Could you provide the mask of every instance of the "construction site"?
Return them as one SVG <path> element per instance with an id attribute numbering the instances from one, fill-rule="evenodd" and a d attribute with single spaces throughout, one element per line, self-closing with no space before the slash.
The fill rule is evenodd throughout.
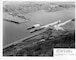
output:
<path id="1" fill-rule="evenodd" d="M 11 4 L 8 2 L 4 2 L 3 9 L 3 56 L 53 56 L 54 50 L 53 52 L 54 48 L 68 48 L 68 49 L 70 48 L 75 49 L 75 3 L 73 2 L 31 2 L 33 3 L 29 2 L 28 3 L 24 2 L 26 3 L 21 2 L 17 3 L 19 2 L 14 2 Z"/>

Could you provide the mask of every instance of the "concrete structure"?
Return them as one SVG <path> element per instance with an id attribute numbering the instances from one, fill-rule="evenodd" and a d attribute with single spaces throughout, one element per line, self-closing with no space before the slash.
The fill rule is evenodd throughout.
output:
<path id="1" fill-rule="evenodd" d="M 58 24 L 62 21 L 60 20 L 57 21 L 52 23 L 42 26 L 30 31 L 31 33 L 41 30 L 50 26 L 53 26 Z"/>
<path id="2" fill-rule="evenodd" d="M 57 25 L 54 25 L 54 28 L 57 30 L 66 30 L 62 27 L 60 27 L 72 21 L 72 19 L 70 20 L 68 20 L 64 22 Z"/>
<path id="3" fill-rule="evenodd" d="M 31 30 L 32 29 L 40 26 L 40 24 L 36 24 L 31 27 L 27 28 L 27 30 Z"/>

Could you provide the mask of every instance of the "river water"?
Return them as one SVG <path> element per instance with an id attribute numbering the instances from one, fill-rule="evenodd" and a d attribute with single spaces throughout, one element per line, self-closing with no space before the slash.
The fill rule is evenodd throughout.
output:
<path id="1" fill-rule="evenodd" d="M 32 20 L 25 23 L 19 24 L 10 23 L 12 22 L 3 21 L 3 46 L 5 46 L 16 41 L 21 39 L 30 35 L 32 35 L 27 29 L 27 27 L 29 27 L 37 23 L 39 23 L 43 25 L 50 23 L 51 23 L 58 20 L 62 20 L 62 22 L 63 22 L 69 19 L 74 18 L 75 18 L 75 9 L 73 8 L 69 8 L 71 9 L 60 10 L 62 11 L 51 12 L 47 12 L 43 10 L 41 11 L 36 12 L 29 14 L 31 15 L 30 19 Z M 31 23 L 31 21 L 32 21 L 32 22 Z"/>

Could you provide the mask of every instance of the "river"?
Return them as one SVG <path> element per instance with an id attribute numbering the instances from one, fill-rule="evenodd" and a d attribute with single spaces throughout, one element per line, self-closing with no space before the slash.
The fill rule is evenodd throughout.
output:
<path id="1" fill-rule="evenodd" d="M 29 27 L 37 23 L 39 23 L 43 25 L 50 23 L 51 23 L 58 20 L 62 20 L 62 22 L 63 22 L 69 19 L 75 18 L 75 9 L 73 8 L 69 8 L 71 9 L 65 9 L 60 11 L 52 12 L 47 12 L 43 10 L 29 14 L 31 15 L 30 19 L 32 20 L 25 23 L 19 24 L 10 23 L 12 22 L 3 21 L 3 46 L 5 46 L 16 41 L 28 36 L 32 35 L 27 29 L 27 27 Z M 31 21 L 32 21 L 32 22 L 31 23 Z"/>

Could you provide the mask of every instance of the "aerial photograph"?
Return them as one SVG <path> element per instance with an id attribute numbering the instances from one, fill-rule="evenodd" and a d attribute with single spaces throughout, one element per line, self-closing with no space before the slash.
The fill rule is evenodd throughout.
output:
<path id="1" fill-rule="evenodd" d="M 3 49 L 2 47 L 3 51 L 3 56 L 22 56 L 26 57 L 29 56 L 34 57 L 32 56 L 41 57 L 53 57 L 54 55 L 54 50 L 55 48 L 74 49 L 75 49 L 75 2 L 71 1 L 67 2 L 54 2 L 48 1 L 50 2 L 46 1 L 3 1 L 3 8 L 2 6 L 3 10 Z"/>

